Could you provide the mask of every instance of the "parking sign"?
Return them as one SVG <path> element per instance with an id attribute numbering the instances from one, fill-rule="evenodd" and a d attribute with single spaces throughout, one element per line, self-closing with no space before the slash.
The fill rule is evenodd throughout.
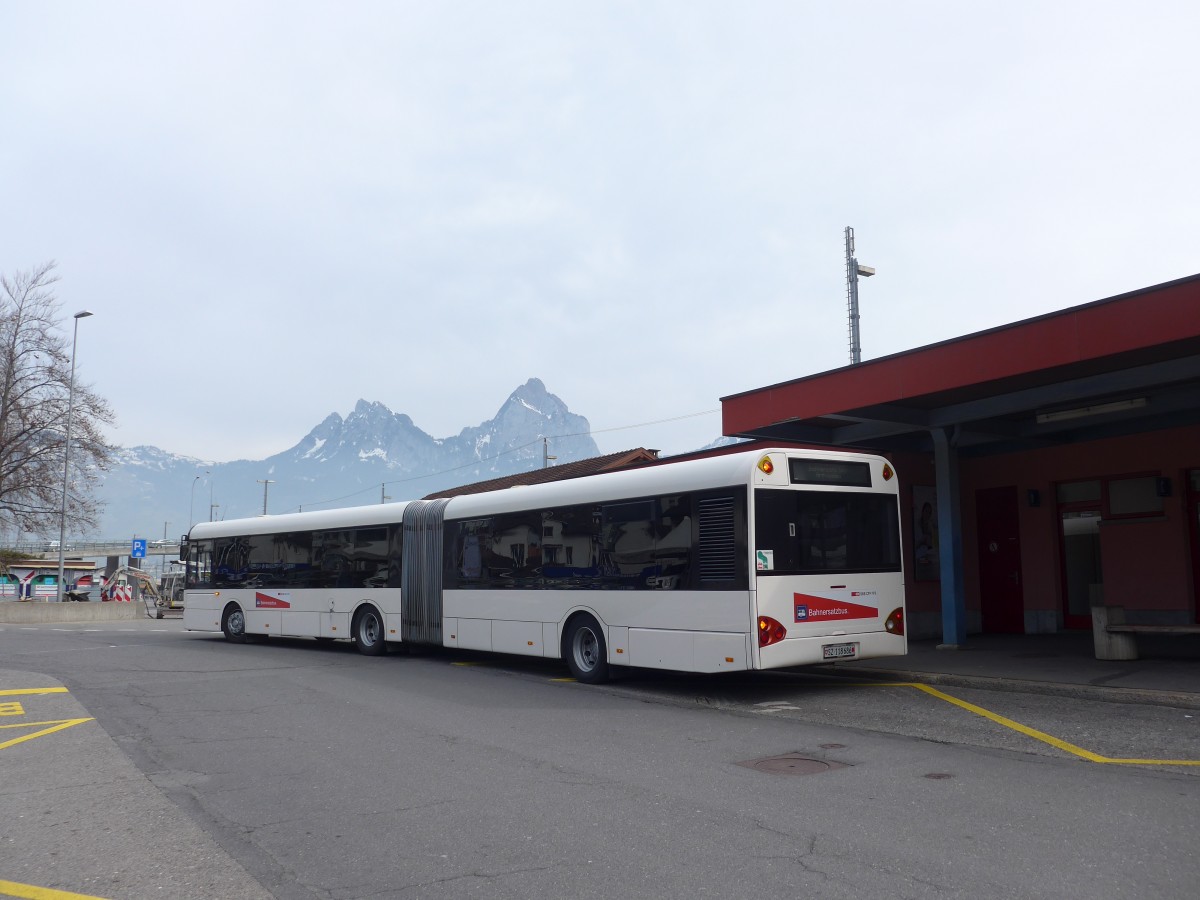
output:
<path id="1" fill-rule="evenodd" d="M 133 539 L 131 553 L 131 558 L 142 559 L 146 558 L 147 543 L 147 539 Z"/>

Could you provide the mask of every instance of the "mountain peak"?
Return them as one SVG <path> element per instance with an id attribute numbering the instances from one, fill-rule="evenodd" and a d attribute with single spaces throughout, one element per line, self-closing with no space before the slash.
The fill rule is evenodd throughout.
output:
<path id="1" fill-rule="evenodd" d="M 383 495 L 397 501 L 423 496 L 435 490 L 541 467 L 543 438 L 550 438 L 551 453 L 562 463 L 599 456 L 587 419 L 574 413 L 537 378 L 531 378 L 511 393 L 494 417 L 455 436 L 437 440 L 417 427 L 407 414 L 393 413 L 384 403 L 359 399 L 347 416 L 332 412 L 291 448 L 263 460 L 205 464 L 211 471 L 210 496 L 222 519 L 258 515 L 263 504 L 262 478 L 271 477 L 270 514 L 378 502 Z M 151 533 L 195 500 L 189 493 L 180 501 L 180 490 L 191 487 L 197 461 L 141 446 L 124 452 L 101 493 L 107 505 L 102 528 L 108 534 Z"/>

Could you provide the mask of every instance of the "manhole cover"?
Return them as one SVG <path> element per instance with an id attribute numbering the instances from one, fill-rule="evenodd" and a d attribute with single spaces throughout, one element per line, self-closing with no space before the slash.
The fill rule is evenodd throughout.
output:
<path id="1" fill-rule="evenodd" d="M 834 761 L 813 759 L 796 754 L 786 754 L 784 755 L 738 762 L 738 765 L 768 774 L 793 775 L 805 775 L 818 774 L 836 769 L 845 768 L 846 764 Z"/>

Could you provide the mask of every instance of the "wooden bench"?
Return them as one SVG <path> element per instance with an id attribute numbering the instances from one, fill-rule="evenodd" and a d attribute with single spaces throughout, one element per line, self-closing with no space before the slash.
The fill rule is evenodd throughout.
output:
<path id="1" fill-rule="evenodd" d="M 1200 634 L 1200 624 L 1152 625 L 1131 624 L 1125 623 L 1125 612 L 1124 607 L 1093 605 L 1091 609 L 1092 616 L 1095 657 L 1102 660 L 1138 660 L 1136 634 L 1178 635 L 1183 634 Z"/>

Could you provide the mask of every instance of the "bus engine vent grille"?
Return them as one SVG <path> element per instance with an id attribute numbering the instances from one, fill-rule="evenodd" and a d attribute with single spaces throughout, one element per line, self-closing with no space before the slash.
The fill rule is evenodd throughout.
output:
<path id="1" fill-rule="evenodd" d="M 735 524 L 735 501 L 731 496 L 700 500 L 698 504 L 699 516 L 699 570 L 701 583 L 727 582 L 737 578 L 737 558 Z"/>

